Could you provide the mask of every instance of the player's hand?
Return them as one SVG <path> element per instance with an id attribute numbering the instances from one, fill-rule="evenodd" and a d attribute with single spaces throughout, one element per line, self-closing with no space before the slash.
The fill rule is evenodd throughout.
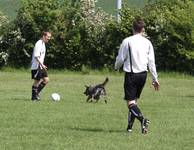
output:
<path id="1" fill-rule="evenodd" d="M 43 64 L 42 67 L 43 69 L 47 70 L 48 69 L 47 66 Z"/>
<path id="2" fill-rule="evenodd" d="M 159 82 L 157 81 L 153 81 L 152 84 L 153 85 L 155 90 L 158 91 L 160 86 Z"/>

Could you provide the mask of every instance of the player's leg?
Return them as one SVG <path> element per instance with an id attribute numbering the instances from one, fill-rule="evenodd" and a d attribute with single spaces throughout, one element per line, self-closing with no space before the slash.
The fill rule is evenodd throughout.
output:
<path id="1" fill-rule="evenodd" d="M 141 72 L 143 73 L 136 74 L 136 78 L 137 92 L 136 97 L 139 98 L 140 98 L 140 96 L 144 87 L 146 80 L 147 76 L 147 72 Z M 141 122 L 141 129 L 143 134 L 146 134 L 148 131 L 148 126 L 150 122 L 149 120 L 144 117 L 143 116 L 143 120 L 139 122 Z M 137 106 L 137 103 L 136 104 Z"/>
<path id="2" fill-rule="evenodd" d="M 32 98 L 30 99 L 34 100 L 38 100 L 39 99 L 38 96 L 38 88 L 39 80 L 34 80 L 34 82 L 32 86 Z"/>
<path id="3" fill-rule="evenodd" d="M 31 75 L 33 80 L 34 78 L 34 82 L 32 86 L 32 95 L 31 100 L 35 101 L 33 100 L 39 100 L 38 93 L 38 88 L 40 81 L 39 71 L 37 70 L 31 70 Z"/>
<path id="4" fill-rule="evenodd" d="M 46 85 L 47 83 L 48 85 L 49 79 L 48 77 L 44 77 L 40 83 L 38 87 L 38 92 L 39 94 Z"/>
<path id="5" fill-rule="evenodd" d="M 127 131 L 130 132 L 132 131 L 132 127 L 135 119 L 136 118 L 135 114 L 134 114 L 129 106 L 129 105 L 134 103 L 135 105 L 136 103 L 136 91 L 137 93 L 136 87 L 133 76 L 135 74 L 127 73 L 125 74 L 124 89 L 125 95 L 124 99 L 127 101 L 128 113 L 128 122 Z"/>
<path id="6" fill-rule="evenodd" d="M 128 123 L 127 130 L 128 132 L 132 132 L 132 128 L 136 117 L 135 116 L 132 112 L 131 114 L 131 110 L 129 108 L 128 115 Z M 137 105 L 137 100 L 135 102 Z M 127 105 L 128 105 L 128 104 L 127 103 Z"/>
<path id="7" fill-rule="evenodd" d="M 48 74 L 46 70 L 41 70 L 40 73 L 41 71 L 40 75 L 41 73 L 40 77 L 41 75 L 41 81 L 38 86 L 38 93 L 40 93 L 46 85 L 47 83 L 48 85 L 49 79 Z"/>
<path id="8" fill-rule="evenodd" d="M 49 78 L 48 75 L 47 70 L 44 69 L 40 70 L 41 74 L 42 83 L 41 81 L 38 87 L 38 92 L 39 94 L 48 83 L 49 82 Z"/>
<path id="9" fill-rule="evenodd" d="M 141 111 L 137 105 L 136 100 L 137 102 L 137 98 L 139 98 L 141 94 L 143 87 L 144 87 L 147 75 L 147 73 L 142 73 L 144 74 L 126 74 L 125 79 L 125 100 L 127 100 L 127 102 L 128 108 L 131 114 L 133 114 L 133 117 L 137 118 L 140 121 L 142 129 L 142 132 L 143 134 L 146 129 L 144 128 L 148 127 L 147 123 L 146 123 L 146 127 L 144 122 L 148 122 L 148 120 L 145 121 L 145 119 Z M 131 120 L 131 115 L 129 115 L 128 118 L 128 120 Z M 128 126 L 130 126 L 130 123 L 132 122 L 128 122 Z"/>
<path id="10" fill-rule="evenodd" d="M 133 101 L 128 101 L 128 106 L 129 110 L 135 117 L 136 118 L 142 123 L 144 117 L 143 116 L 140 110 L 135 101 L 136 100 L 131 100 Z"/>
<path id="11" fill-rule="evenodd" d="M 132 103 L 129 102 L 128 108 L 129 106 L 129 112 L 130 110 L 131 114 L 133 114 L 135 118 L 136 118 L 140 121 L 141 125 L 141 130 L 143 134 L 146 134 L 148 131 L 148 126 L 150 122 L 148 119 L 144 118 L 144 117 L 139 108 L 137 105 L 138 104 Z M 130 126 L 130 121 L 129 124 Z"/>
<path id="12" fill-rule="evenodd" d="M 127 130 L 128 132 L 132 132 L 132 130 L 133 124 L 135 120 L 135 117 L 130 111 L 129 109 L 128 114 L 128 123 Z"/>

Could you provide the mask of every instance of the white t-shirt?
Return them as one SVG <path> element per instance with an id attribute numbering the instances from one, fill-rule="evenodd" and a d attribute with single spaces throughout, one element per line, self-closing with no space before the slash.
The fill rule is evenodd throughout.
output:
<path id="1" fill-rule="evenodd" d="M 41 39 L 37 41 L 34 48 L 32 56 L 32 60 L 31 64 L 32 62 L 31 66 L 31 70 L 35 70 L 38 69 L 39 65 L 39 63 L 35 58 L 35 57 L 39 57 L 41 63 L 44 63 L 44 61 L 46 50 L 45 44 Z"/>
<path id="2" fill-rule="evenodd" d="M 154 52 L 153 47 L 151 42 L 140 34 L 136 34 L 134 35 L 124 39 L 120 47 L 118 55 L 116 59 L 115 65 L 115 69 L 119 69 L 123 64 L 123 70 L 126 72 L 131 72 L 130 62 L 129 51 L 129 45 L 131 50 L 132 65 L 132 69 L 134 73 L 139 73 L 147 70 L 148 67 L 152 75 L 153 80 L 156 81 L 157 81 L 157 74 L 156 70 Z"/>

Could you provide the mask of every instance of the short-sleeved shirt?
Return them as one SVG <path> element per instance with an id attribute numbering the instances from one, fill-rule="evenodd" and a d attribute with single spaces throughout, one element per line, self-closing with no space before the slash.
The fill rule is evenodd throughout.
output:
<path id="1" fill-rule="evenodd" d="M 32 70 L 34 70 L 38 69 L 39 65 L 39 64 L 35 57 L 39 57 L 41 63 L 44 63 L 45 54 L 46 52 L 46 47 L 44 42 L 40 39 L 40 40 L 37 41 L 34 48 L 32 56 L 31 69 Z"/>

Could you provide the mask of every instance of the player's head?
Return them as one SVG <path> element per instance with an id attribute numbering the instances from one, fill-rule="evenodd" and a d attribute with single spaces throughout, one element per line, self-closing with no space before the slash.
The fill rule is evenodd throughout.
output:
<path id="1" fill-rule="evenodd" d="M 144 19 L 138 18 L 136 18 L 133 23 L 133 31 L 137 33 L 140 33 L 144 31 L 144 28 L 145 24 L 143 20 Z"/>
<path id="2" fill-rule="evenodd" d="M 51 35 L 52 36 L 50 32 L 46 31 L 45 31 L 43 32 L 42 33 L 42 40 L 46 43 L 51 39 Z"/>

